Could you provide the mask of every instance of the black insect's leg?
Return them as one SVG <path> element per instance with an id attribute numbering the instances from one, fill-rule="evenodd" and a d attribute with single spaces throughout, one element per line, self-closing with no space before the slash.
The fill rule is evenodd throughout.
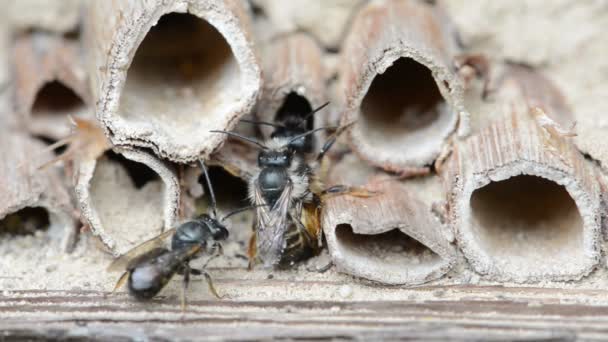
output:
<path id="1" fill-rule="evenodd" d="M 181 305 L 182 311 L 185 311 L 186 305 L 186 296 L 190 280 L 190 276 L 191 270 L 189 264 L 184 265 L 183 275 L 183 279 L 181 297 Z"/>
<path id="2" fill-rule="evenodd" d="M 222 298 L 218 293 L 216 290 L 211 277 L 206 271 L 202 271 L 202 274 L 205 278 L 207 282 L 209 289 L 210 292 L 218 299 L 222 299 Z"/>
<path id="3" fill-rule="evenodd" d="M 205 263 L 202 267 L 202 269 L 205 269 L 210 262 L 220 256 L 223 255 L 223 249 L 220 244 L 217 244 L 213 247 L 215 247 L 215 252 Z"/>

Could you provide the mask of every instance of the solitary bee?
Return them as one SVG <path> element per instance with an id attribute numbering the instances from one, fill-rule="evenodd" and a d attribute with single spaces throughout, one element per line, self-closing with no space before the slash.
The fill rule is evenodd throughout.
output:
<path id="1" fill-rule="evenodd" d="M 295 134 L 296 130 L 288 130 L 277 126 L 274 137 L 263 143 L 233 132 L 217 131 L 212 132 L 227 134 L 249 142 L 260 148 L 257 160 L 257 167 L 249 181 L 249 196 L 251 201 L 257 208 L 253 234 L 249 246 L 249 261 L 250 269 L 258 259 L 267 267 L 287 267 L 315 255 L 320 248 L 320 237 L 321 231 L 319 218 L 322 200 L 328 194 L 350 194 L 358 196 L 369 196 L 367 191 L 339 185 L 324 190 L 318 176 L 319 162 L 336 140 L 338 134 L 333 134 L 324 145 L 313 162 L 307 162 L 307 148 L 306 139 L 316 132 L 332 128 L 326 127 L 308 130 Z M 325 104 L 312 112 L 316 112 L 328 104 Z M 340 133 L 345 127 L 335 128 Z"/>
<path id="2" fill-rule="evenodd" d="M 270 136 L 271 138 L 290 139 L 301 134 L 308 132 L 311 128 L 308 121 L 313 117 L 313 115 L 327 106 L 330 102 L 327 102 L 306 114 L 289 112 L 285 113 L 279 121 L 275 123 L 270 122 L 245 119 L 239 120 L 242 122 L 273 127 L 274 129 Z M 290 143 L 291 147 L 294 152 L 308 154 L 312 153 L 315 145 L 313 135 L 306 135 Z"/>
<path id="3" fill-rule="evenodd" d="M 210 291 L 215 297 L 220 298 L 213 284 L 210 276 L 205 270 L 206 265 L 214 258 L 220 255 L 222 251 L 220 242 L 228 238 L 229 232 L 221 222 L 230 216 L 249 208 L 239 209 L 227 215 L 220 220 L 217 219 L 217 209 L 215 197 L 207 170 L 202 160 L 201 165 L 208 186 L 212 210 L 212 216 L 204 214 L 175 228 L 170 229 L 132 249 L 117 259 L 108 267 L 108 271 L 125 271 L 115 286 L 114 291 L 118 289 L 128 280 L 128 289 L 130 294 L 138 300 L 149 300 L 158 294 L 176 273 L 184 275 L 181 297 L 182 307 L 185 307 L 186 293 L 191 274 L 202 275 L 206 278 Z M 198 257 L 205 252 L 212 255 L 201 269 L 195 269 L 190 266 L 190 261 Z M 170 249 L 164 247 L 166 237 L 172 236 Z"/>

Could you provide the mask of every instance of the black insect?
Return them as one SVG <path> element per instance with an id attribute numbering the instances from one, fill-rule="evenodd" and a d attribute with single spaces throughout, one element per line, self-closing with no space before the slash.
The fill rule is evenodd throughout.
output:
<path id="1" fill-rule="evenodd" d="M 304 113 L 286 112 L 281 115 L 281 119 L 275 123 L 263 121 L 245 119 L 241 119 L 242 122 L 273 127 L 274 129 L 270 137 L 280 139 L 290 139 L 301 135 L 303 136 L 291 142 L 289 147 L 295 152 L 307 154 L 312 153 L 315 145 L 314 140 L 314 135 L 308 134 L 309 135 L 304 134 L 312 129 L 310 121 L 314 114 L 318 112 L 327 106 L 330 102 L 327 102 L 308 113 Z"/>
<path id="2" fill-rule="evenodd" d="M 206 278 L 210 291 L 215 297 L 220 298 L 214 287 L 210 276 L 205 270 L 205 266 L 214 258 L 220 255 L 222 251 L 220 242 L 226 239 L 230 233 L 222 223 L 226 218 L 249 208 L 238 209 L 218 221 L 215 196 L 207 170 L 202 160 L 201 165 L 208 186 L 212 210 L 212 216 L 203 214 L 194 219 L 169 230 L 139 245 L 117 259 L 107 269 L 111 271 L 125 271 L 117 283 L 114 290 L 119 289 L 128 279 L 128 289 L 130 294 L 137 299 L 142 300 L 150 299 L 158 294 L 176 273 L 183 275 L 183 285 L 181 298 L 183 307 L 185 304 L 185 296 L 191 275 L 202 275 Z M 194 269 L 189 264 L 191 260 L 202 255 L 206 252 L 212 256 L 201 269 Z M 164 247 L 166 238 L 172 235 L 170 248 Z"/>
<path id="3" fill-rule="evenodd" d="M 260 148 L 257 160 L 257 167 L 249 181 L 249 196 L 251 201 L 257 208 L 253 234 L 249 246 L 249 253 L 250 268 L 259 260 L 266 267 L 287 267 L 316 254 L 320 248 L 319 243 L 321 231 L 319 221 L 322 198 L 329 194 L 350 194 L 366 196 L 364 191 L 344 186 L 336 186 L 323 190 L 319 177 L 319 162 L 335 141 L 339 133 L 346 127 L 324 127 L 300 132 L 301 127 L 294 125 L 288 129 L 284 125 L 252 121 L 248 121 L 252 123 L 275 125 L 276 129 L 272 137 L 263 144 L 255 140 L 232 132 L 220 131 L 211 131 L 227 134 L 249 142 Z M 313 161 L 308 161 L 308 157 L 306 139 L 316 132 L 333 128 L 336 132 L 331 136 Z M 325 104 L 308 114 L 311 115 L 327 105 Z"/>

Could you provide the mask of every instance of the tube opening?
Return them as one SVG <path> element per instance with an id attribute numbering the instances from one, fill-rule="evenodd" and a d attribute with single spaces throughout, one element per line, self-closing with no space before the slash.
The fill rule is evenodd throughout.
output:
<path id="1" fill-rule="evenodd" d="M 0 221 L 0 238 L 7 236 L 15 236 L 32 235 L 39 231 L 47 231 L 51 224 L 50 216 L 47 210 L 41 207 L 26 207 L 8 215 L 1 220 Z"/>
<path id="2" fill-rule="evenodd" d="M 218 209 L 220 212 L 225 214 L 236 209 L 245 207 L 251 204 L 248 199 L 248 183 L 242 179 L 232 175 L 221 167 L 217 166 L 210 166 L 208 169 L 209 175 L 216 198 Z M 202 172 L 198 180 L 203 187 L 205 194 L 196 200 L 196 214 L 209 213 L 209 190 Z"/>
<path id="3" fill-rule="evenodd" d="M 341 224 L 336 227 L 335 231 L 337 242 L 348 257 L 360 259 L 364 262 L 369 264 L 373 264 L 373 267 L 380 267 L 389 269 L 400 272 L 408 272 L 408 268 L 423 268 L 436 265 L 441 261 L 441 257 L 423 244 L 397 229 L 395 229 L 379 234 L 370 235 L 354 233 L 350 224 Z"/>
<path id="4" fill-rule="evenodd" d="M 67 115 L 74 115 L 81 111 L 85 106 L 84 101 L 71 89 L 58 81 L 47 82 L 37 93 L 31 110 L 32 116 Z"/>
<path id="5" fill-rule="evenodd" d="M 140 189 L 150 182 L 155 181 L 160 179 L 159 175 L 149 167 L 141 163 L 130 160 L 119 154 L 110 150 L 105 153 L 109 160 L 120 164 L 127 173 L 136 189 Z"/>
<path id="6" fill-rule="evenodd" d="M 525 267 L 547 267 L 551 265 L 558 267 L 574 261 L 583 254 L 583 221 L 575 203 L 564 187 L 544 178 L 526 175 L 520 175 L 503 181 L 493 182 L 473 192 L 471 199 L 471 227 L 480 247 L 491 257 L 504 264 L 516 267 L 523 272 Z"/>
<path id="7" fill-rule="evenodd" d="M 313 109 L 309 101 L 304 97 L 294 92 L 290 92 L 285 98 L 283 103 L 276 113 L 275 120 L 280 122 L 285 120 L 289 117 L 297 117 L 302 118 L 309 114 Z M 311 116 L 307 121 L 306 125 L 306 129 L 310 130 L 314 128 L 314 116 Z"/>
<path id="8" fill-rule="evenodd" d="M 162 134 L 185 144 L 197 138 L 202 130 L 206 129 L 208 122 L 220 120 L 227 110 L 226 106 L 238 101 L 238 97 L 241 93 L 239 67 L 230 47 L 222 35 L 214 27 L 204 20 L 193 15 L 181 13 L 170 13 L 161 17 L 156 25 L 152 27 L 138 48 L 128 72 L 117 113 L 128 120 L 157 129 L 163 130 Z"/>
<path id="9" fill-rule="evenodd" d="M 413 146 L 417 149 L 428 149 L 428 145 L 434 147 L 442 141 L 446 131 L 451 129 L 453 114 L 449 111 L 429 68 L 413 59 L 403 57 L 398 59 L 382 74 L 376 75 L 362 101 L 360 112 L 360 121 L 358 131 L 362 138 L 373 147 L 381 147 L 387 153 L 404 154 L 404 146 Z"/>
<path id="10" fill-rule="evenodd" d="M 108 151 L 98 159 L 89 187 L 91 204 L 97 215 L 103 228 L 109 236 L 117 236 L 126 237 L 129 243 L 140 242 L 160 232 L 164 226 L 164 211 L 165 185 L 160 176 L 146 165 L 129 160 L 113 152 Z"/>

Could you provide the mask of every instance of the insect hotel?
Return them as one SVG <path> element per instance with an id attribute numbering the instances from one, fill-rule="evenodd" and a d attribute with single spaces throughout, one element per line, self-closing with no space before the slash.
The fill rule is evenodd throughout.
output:
<path id="1" fill-rule="evenodd" d="M 0 21 L 0 148 L 4 157 L 0 169 L 0 329 L 7 340 L 85 339 L 116 340 L 426 339 L 443 340 L 602 340 L 608 337 L 608 275 L 605 258 L 608 128 L 607 46 L 602 28 L 608 25 L 608 4 L 601 2 L 558 1 L 549 3 L 428 0 L 173 0 L 169 1 L 97 0 L 19 0 L 6 5 Z"/>

